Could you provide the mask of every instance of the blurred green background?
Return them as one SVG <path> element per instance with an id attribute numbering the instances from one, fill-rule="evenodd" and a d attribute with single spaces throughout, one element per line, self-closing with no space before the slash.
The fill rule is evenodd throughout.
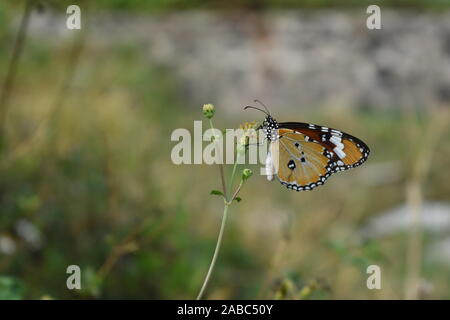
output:
<path id="1" fill-rule="evenodd" d="M 170 159 L 172 131 L 177 128 L 193 129 L 193 120 L 202 120 L 201 107 L 204 103 L 216 104 L 215 125 L 220 128 L 236 128 L 245 121 L 262 120 L 262 114 L 242 111 L 242 107 L 258 97 L 249 92 L 246 99 L 230 106 L 210 95 L 208 101 L 198 99 L 194 92 L 186 93 L 185 84 L 173 68 L 150 58 L 130 33 L 128 41 L 115 41 L 113 32 L 109 44 L 99 45 L 92 39 L 89 21 L 102 14 L 121 11 L 130 20 L 135 14 L 150 20 L 175 12 L 189 14 L 190 9 L 200 9 L 220 15 L 223 9 L 265 12 L 282 8 L 286 10 L 360 8 L 364 20 L 367 1 L 289 1 L 281 7 L 276 1 L 221 1 L 213 4 L 205 1 L 115 1 L 77 2 L 88 9 L 82 31 L 67 36 L 56 44 L 49 44 L 34 36 L 32 26 L 24 26 L 22 46 L 16 46 L 26 1 L 1 1 L 0 6 L 0 79 L 3 91 L 1 132 L 0 169 L 0 299 L 71 299 L 90 298 L 192 299 L 197 295 L 211 259 L 219 227 L 223 202 L 208 193 L 221 187 L 216 166 L 198 165 L 174 165 Z M 422 225 L 420 218 L 427 214 L 423 203 L 444 203 L 443 220 L 449 215 L 450 141 L 448 103 L 403 107 L 393 105 L 369 106 L 347 109 L 329 107 L 296 109 L 297 101 L 282 101 L 291 109 L 274 106 L 264 99 L 279 120 L 317 123 L 344 130 L 365 140 L 372 150 L 369 161 L 359 168 L 333 176 L 326 185 L 311 192 L 293 192 L 255 173 L 241 193 L 243 201 L 232 206 L 221 252 L 205 298 L 226 299 L 357 299 L 450 298 L 450 266 L 448 262 L 429 258 L 427 248 L 437 241 L 447 239 L 448 231 L 437 233 Z M 402 204 L 416 223 L 383 236 L 366 236 L 365 231 L 377 215 Z M 449 8 L 448 1 L 383 1 L 387 5 L 420 10 Z M 56 1 L 34 1 L 30 13 L 31 17 L 49 11 L 64 17 L 67 3 Z M 382 290 L 368 290 L 366 268 L 372 264 L 380 265 L 382 272 Z M 66 268 L 74 263 L 82 269 L 82 290 L 68 290 Z M 260 166 L 250 166 L 256 173 Z M 65 29 L 65 24 L 54 27 Z"/>

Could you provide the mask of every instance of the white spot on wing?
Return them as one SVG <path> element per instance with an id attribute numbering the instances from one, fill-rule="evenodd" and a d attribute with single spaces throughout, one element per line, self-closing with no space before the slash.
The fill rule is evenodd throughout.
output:
<path id="1" fill-rule="evenodd" d="M 333 136 L 329 139 L 330 141 L 331 142 L 337 146 L 341 146 L 339 145 L 343 146 L 342 141 L 343 140 L 339 137 Z"/>
<path id="2" fill-rule="evenodd" d="M 345 158 L 346 156 L 345 152 L 342 152 L 344 151 L 340 148 L 336 146 L 333 150 L 339 157 L 341 159 Z"/>
<path id="3" fill-rule="evenodd" d="M 332 128 L 331 133 L 333 136 L 342 137 L 343 134 L 341 134 L 343 133 L 337 130 L 333 129 Z"/>
<path id="4" fill-rule="evenodd" d="M 342 144 L 342 139 L 339 137 L 333 136 L 329 139 L 336 147 L 332 150 L 342 159 L 346 157 L 346 155 L 344 151 L 343 152 L 344 146 L 344 144 Z"/>

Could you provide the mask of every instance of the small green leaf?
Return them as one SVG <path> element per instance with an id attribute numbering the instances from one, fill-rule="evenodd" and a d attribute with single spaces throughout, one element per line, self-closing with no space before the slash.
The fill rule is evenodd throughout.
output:
<path id="1" fill-rule="evenodd" d="M 209 193 L 212 195 L 218 195 L 223 196 L 223 193 L 221 191 L 217 190 L 213 190 Z"/>
<path id="2" fill-rule="evenodd" d="M 237 197 L 233 200 L 237 200 L 235 201 L 240 202 L 242 199 L 239 197 Z"/>

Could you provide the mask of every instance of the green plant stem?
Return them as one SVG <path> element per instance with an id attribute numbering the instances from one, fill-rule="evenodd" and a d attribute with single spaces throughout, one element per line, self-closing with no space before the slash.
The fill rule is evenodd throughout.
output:
<path id="1" fill-rule="evenodd" d="M 232 172 L 231 177 L 228 188 L 228 193 L 227 191 L 223 167 L 222 163 L 219 164 L 223 191 L 224 197 L 224 208 L 221 225 L 215 249 L 207 274 L 205 278 L 202 286 L 198 295 L 196 299 L 199 300 L 203 297 L 204 292 L 208 283 L 216 262 L 222 243 L 223 236 L 227 218 L 228 209 L 231 204 L 236 197 L 240 190 L 243 185 L 244 181 L 242 179 L 239 185 L 235 192 L 232 194 L 232 191 L 233 183 L 237 167 L 237 162 L 235 162 Z M 214 129 L 214 127 L 211 119 L 209 119 L 211 129 Z M 231 198 L 228 198 L 227 194 L 232 195 Z"/>
<path id="2" fill-rule="evenodd" d="M 243 181 L 242 179 L 238 187 L 235 192 L 232 196 L 230 200 L 229 199 L 229 203 L 230 205 L 237 196 L 242 187 L 244 182 Z"/>
<path id="3" fill-rule="evenodd" d="M 226 223 L 229 204 L 225 204 L 223 214 L 221 225 L 216 245 L 213 257 L 206 276 L 200 291 L 196 299 L 199 300 L 201 299 L 204 293 L 204 291 L 209 281 L 212 272 L 215 266 L 216 261 L 221 247 L 223 236 L 225 225 Z"/>
<path id="4" fill-rule="evenodd" d="M 221 178 L 223 193 L 226 199 L 227 199 L 227 194 L 226 183 L 224 173 L 223 162 L 222 160 L 219 164 L 219 169 Z M 209 119 L 209 121 L 211 129 L 214 129 L 213 123 L 211 119 Z M 222 157 L 222 155 L 219 155 L 219 159 L 223 160 Z"/>
<path id="5" fill-rule="evenodd" d="M 230 181 L 229 188 L 229 192 L 227 193 L 231 194 L 234 179 L 237 167 L 237 162 L 235 162 L 233 168 Z M 235 196 L 235 195 L 230 199 L 227 198 L 227 201 L 232 202 Z"/>
<path id="6" fill-rule="evenodd" d="M 225 180 L 224 173 L 223 164 L 221 164 L 219 165 L 221 178 L 223 191 L 225 197 L 227 197 L 226 185 Z"/>

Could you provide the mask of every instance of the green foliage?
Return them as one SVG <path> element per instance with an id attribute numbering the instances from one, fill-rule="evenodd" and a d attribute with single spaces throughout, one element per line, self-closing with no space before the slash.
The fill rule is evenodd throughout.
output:
<path id="1" fill-rule="evenodd" d="M 431 9 L 435 10 L 446 9 L 450 7 L 450 1 L 446 0 L 385 0 L 381 1 L 365 0 L 287 0 L 283 1 L 273 0 L 236 0 L 232 1 L 222 0 L 153 0 L 149 1 L 141 0 L 98 0 L 94 1 L 84 0 L 42 0 L 37 2 L 37 6 L 40 11 L 46 10 L 50 8 L 64 12 L 68 5 L 76 4 L 82 7 L 89 7 L 90 10 L 99 11 L 114 11 L 148 13 L 162 13 L 172 11 L 199 9 L 210 10 L 266 10 L 289 9 L 343 9 L 360 8 L 364 9 L 373 4 L 378 5 L 383 8 Z M 14 12 L 20 12 L 23 8 L 23 1 L 8 1 L 2 5 L 5 8 L 9 8 Z M 0 18 L 2 12 L 2 7 L 0 3 Z"/>
<path id="2" fill-rule="evenodd" d="M 294 272 L 289 272 L 291 273 L 286 274 L 284 278 L 280 279 L 277 284 L 274 288 L 273 299 L 278 300 L 303 300 L 325 298 L 327 297 L 330 291 L 329 287 L 323 280 L 319 279 L 313 279 L 309 281 L 305 281 L 300 275 Z"/>
<path id="3" fill-rule="evenodd" d="M 212 195 L 217 195 L 224 196 L 223 192 L 222 192 L 218 190 L 213 190 L 209 193 Z"/>
<path id="4" fill-rule="evenodd" d="M 378 243 L 374 241 L 368 241 L 364 243 L 360 246 L 352 246 L 336 241 L 332 241 L 328 244 L 332 250 L 339 255 L 343 262 L 352 265 L 356 267 L 360 270 L 365 270 L 369 265 L 378 263 L 385 260 L 383 256 Z"/>
<path id="5" fill-rule="evenodd" d="M 23 298 L 24 296 L 24 287 L 22 283 L 17 279 L 13 277 L 5 276 L 0 276 L 0 300 L 18 300 Z"/>
<path id="6" fill-rule="evenodd" d="M 193 0 L 189 1 L 177 0 L 155 0 L 151 1 L 131 0 L 101 0 L 95 5 L 99 8 L 103 8 L 107 7 L 119 10 L 144 10 L 151 11 L 195 9 L 201 8 L 208 9 L 237 9 L 241 8 L 262 9 L 281 9 L 310 8 L 314 9 L 321 8 L 338 8 L 361 7 L 366 7 L 372 4 L 377 4 L 384 7 L 390 7 L 431 8 L 438 8 L 447 7 L 450 5 L 447 0 L 427 1 L 419 0 L 385 0 L 381 1 L 361 0 L 288 0 L 284 1 L 270 0 L 237 0 L 233 1 L 219 0 L 209 1 L 211 0 Z"/>

